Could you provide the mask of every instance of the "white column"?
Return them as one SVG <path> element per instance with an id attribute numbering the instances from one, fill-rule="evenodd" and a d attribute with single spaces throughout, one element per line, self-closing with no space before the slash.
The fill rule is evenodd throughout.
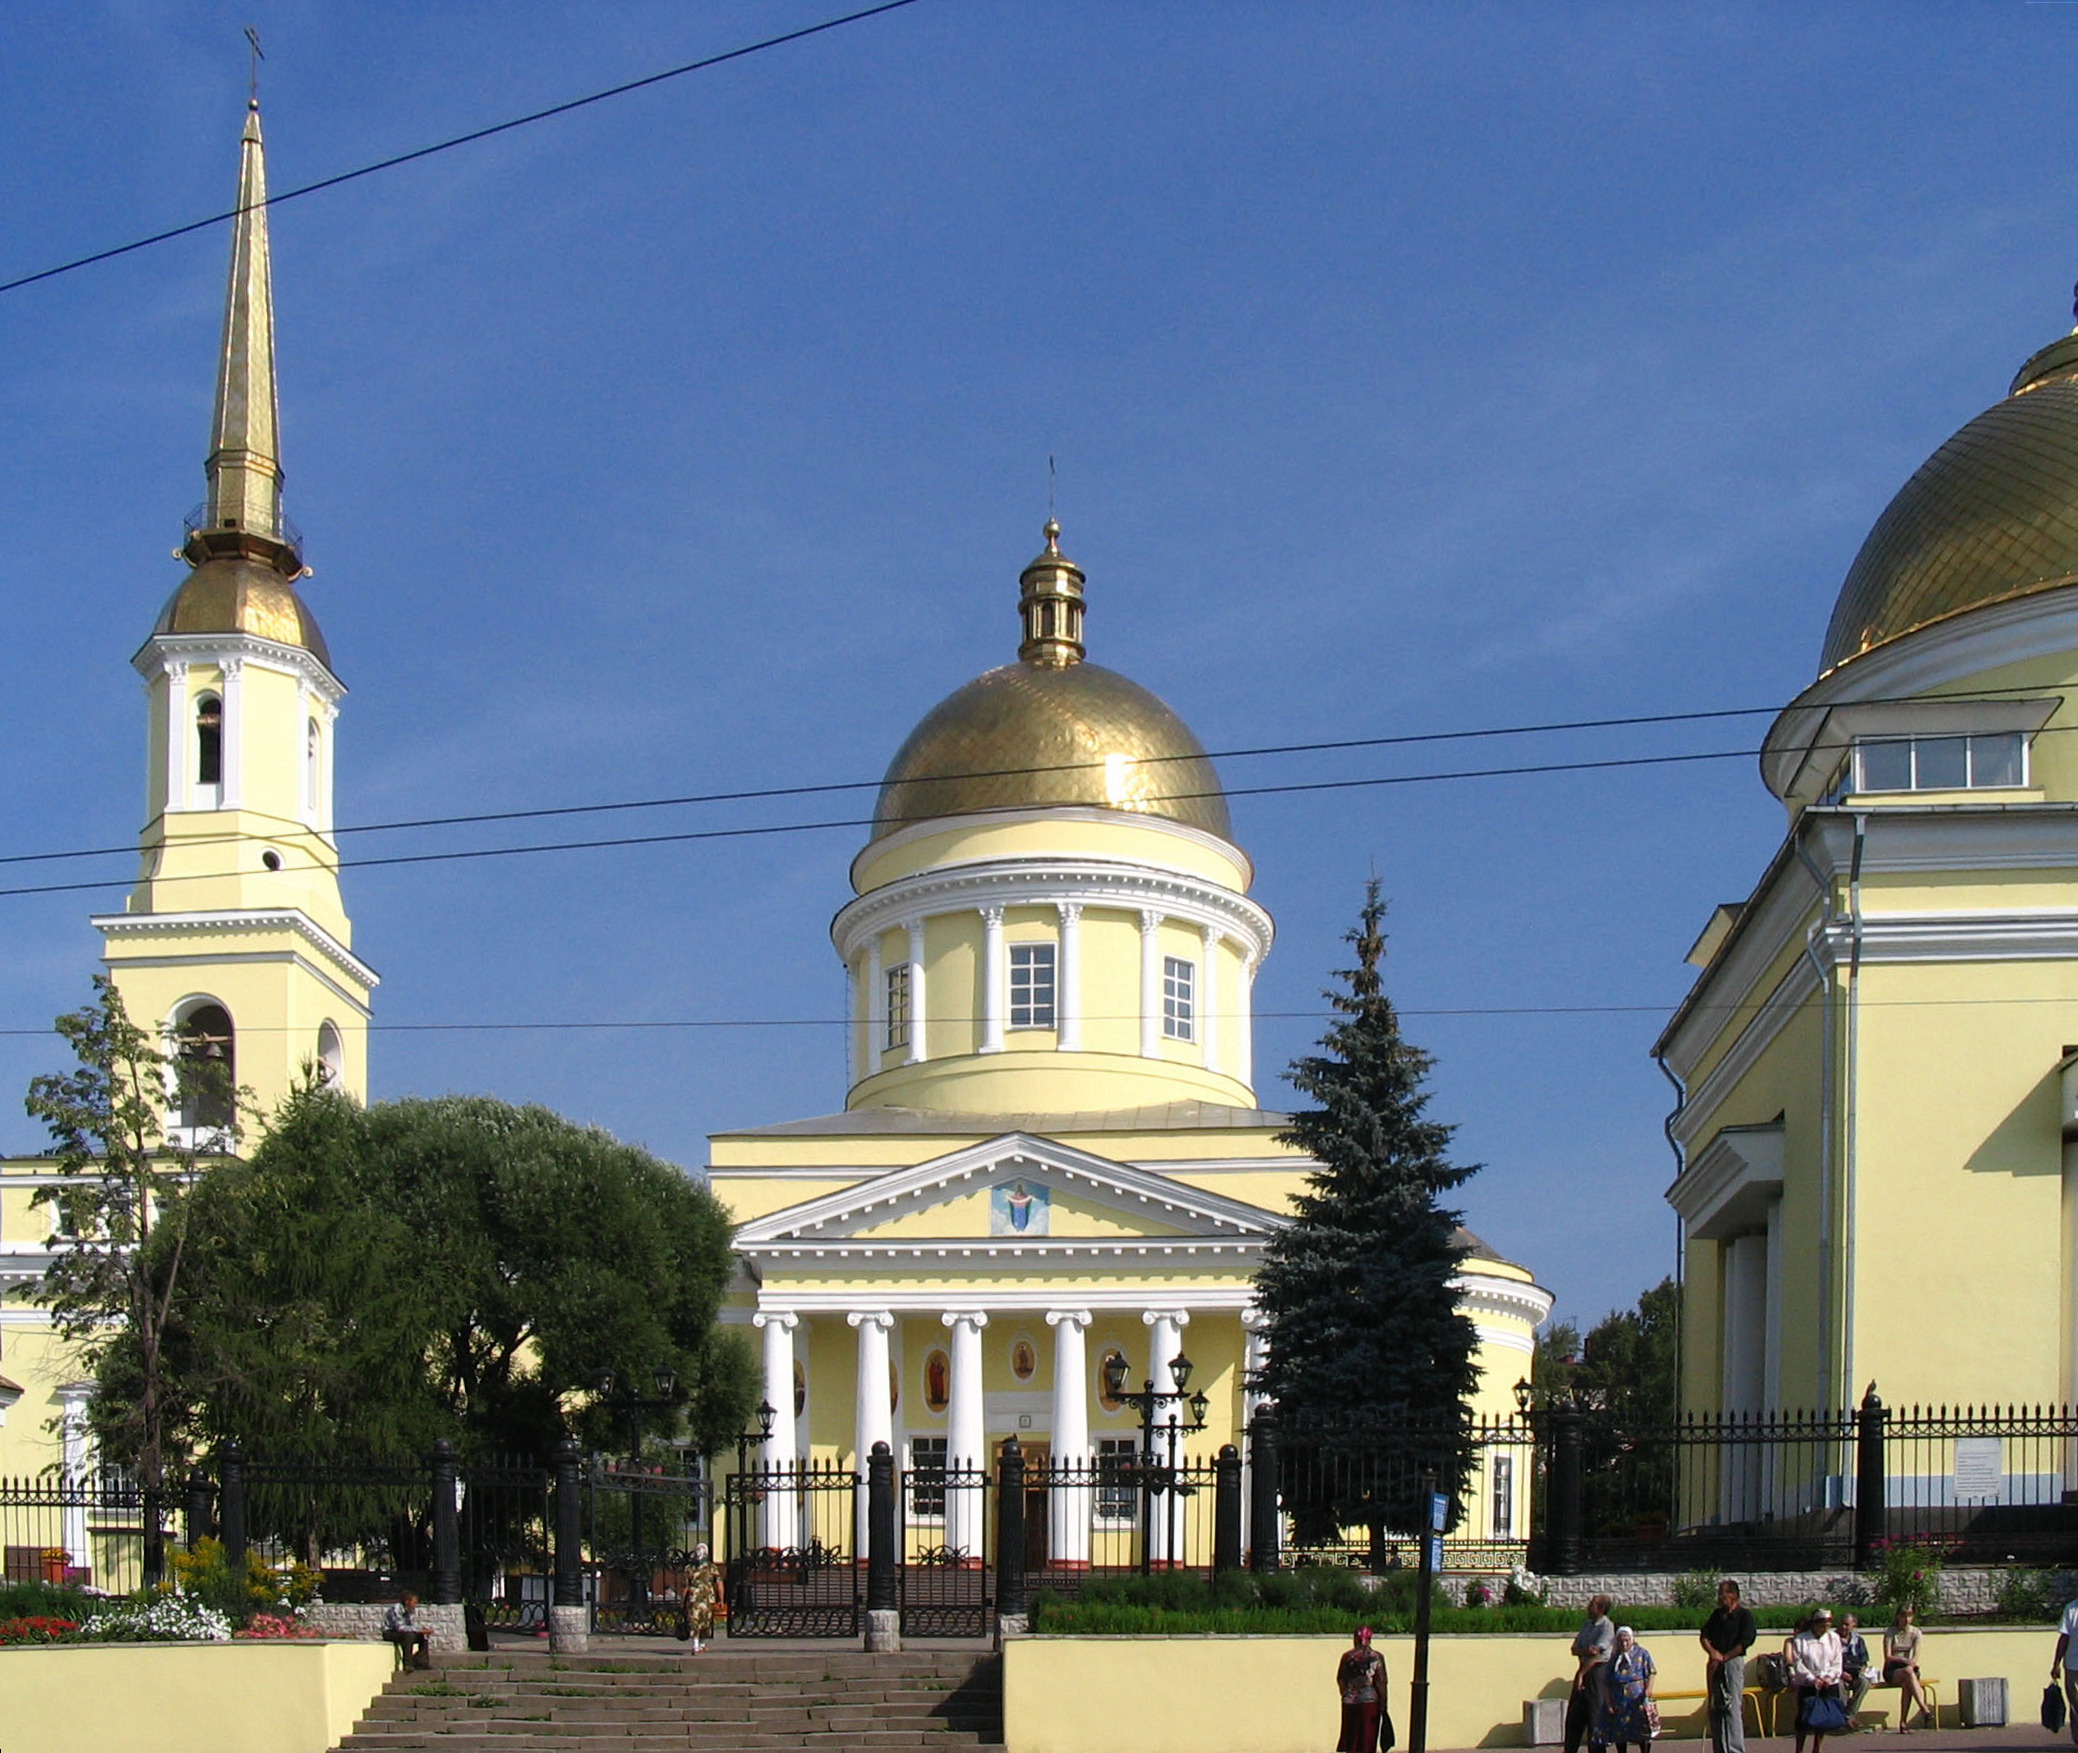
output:
<path id="1" fill-rule="evenodd" d="M 846 1319 L 858 1332 L 855 1419 L 856 1468 L 862 1481 L 867 1477 L 869 1460 L 874 1444 L 886 1443 L 893 1452 L 892 1410 L 890 1400 L 889 1336 L 895 1322 L 892 1313 L 884 1310 L 853 1312 Z M 869 1491 L 857 1491 L 856 1557 L 865 1559 L 869 1544 Z"/>
<path id="2" fill-rule="evenodd" d="M 881 959 L 880 934 L 876 931 L 870 939 L 866 961 L 866 1000 L 865 1047 L 859 1076 L 861 1080 L 880 1071 L 886 1036 L 886 981 Z"/>
<path id="3" fill-rule="evenodd" d="M 1241 1317 L 1244 1340 L 1243 1375 L 1240 1403 L 1241 1431 L 1237 1439 L 1242 1451 L 1242 1543 L 1244 1552 L 1250 1550 L 1252 1541 L 1252 1466 L 1249 1427 L 1266 1396 L 1253 1385 L 1265 1366 L 1268 1353 L 1266 1330 L 1267 1318 L 1259 1307 L 1250 1305 L 1243 1310 Z"/>
<path id="4" fill-rule="evenodd" d="M 1252 951 L 1244 954 L 1242 976 L 1236 1009 L 1239 1039 L 1237 1069 L 1236 1074 L 1242 1083 L 1253 1089 L 1252 995 L 1258 964 L 1257 956 Z"/>
<path id="5" fill-rule="evenodd" d="M 790 1311 L 761 1311 L 753 1316 L 753 1324 L 763 1331 L 764 1401 L 775 1410 L 771 1434 L 762 1445 L 759 1461 L 765 1471 L 794 1467 L 799 1461 L 794 1403 L 794 1356 L 793 1335 L 800 1318 Z M 800 1543 L 798 1495 L 792 1491 L 768 1491 L 764 1499 L 761 1536 L 764 1546 L 795 1549 Z"/>
<path id="6" fill-rule="evenodd" d="M 1198 993 L 1199 1027 L 1204 1067 L 1209 1073 L 1221 1070 L 1219 1036 L 1220 1021 L 1217 1006 L 1217 953 L 1224 936 L 1216 925 L 1207 924 L 1202 928 L 1203 946 Z"/>
<path id="7" fill-rule="evenodd" d="M 170 812 L 186 810 L 187 804 L 186 775 L 189 767 L 192 731 L 187 664 L 168 663 L 166 667 L 167 699 L 165 765 L 166 800 L 165 809 Z"/>
<path id="8" fill-rule="evenodd" d="M 1058 987 L 1056 996 L 1058 1029 L 1057 1046 L 1061 1051 L 1078 1051 L 1082 1044 L 1082 1000 L 1080 922 L 1083 909 L 1081 903 L 1058 902 L 1059 927 Z"/>
<path id="9" fill-rule="evenodd" d="M 1162 1008 L 1162 963 L 1159 934 L 1163 916 L 1157 911 L 1148 908 L 1140 913 L 1141 947 L 1141 1029 L 1140 1052 L 1143 1057 L 1158 1057 L 1160 1048 Z"/>
<path id="10" fill-rule="evenodd" d="M 1004 911 L 1003 907 L 985 907 L 980 910 L 983 923 L 982 980 L 982 1028 L 980 1052 L 996 1053 L 1003 1051 L 1005 1024 L 1005 953 L 1003 931 Z"/>
<path id="11" fill-rule="evenodd" d="M 1725 1244 L 1721 1250 L 1724 1279 L 1722 1350 L 1722 1404 L 1727 1413 L 1748 1414 L 1760 1412 L 1764 1380 L 1764 1336 L 1768 1241 L 1764 1234 L 1749 1234 Z M 1734 1443 L 1723 1451 L 1727 1520 L 1752 1520 L 1760 1509 L 1760 1445 Z"/>
<path id="12" fill-rule="evenodd" d="M 1150 1330 L 1149 1378 L 1156 1393 L 1173 1393 L 1176 1387 L 1171 1363 L 1181 1348 L 1181 1330 L 1191 1319 L 1185 1310 L 1147 1310 L 1141 1317 Z M 1178 1500 L 1172 1494 L 1156 1493 L 1150 1502 L 1149 1527 L 1143 1531 L 1152 1564 L 1166 1567 L 1178 1553 Z M 1184 1410 L 1179 1402 L 1157 1403 L 1154 1443 L 1158 1461 L 1166 1463 L 1169 1455 L 1169 1440 L 1163 1429 L 1172 1418 L 1181 1424 Z M 1177 1457 L 1182 1457 L 1182 1437 L 1177 1438 Z"/>
<path id="13" fill-rule="evenodd" d="M 221 735 L 222 783 L 220 793 L 220 808 L 227 810 L 240 808 L 242 796 L 242 659 L 228 657 L 221 660 L 223 721 Z"/>
<path id="14" fill-rule="evenodd" d="M 1088 1425 L 1089 1411 L 1085 1336 L 1093 1318 L 1088 1310 L 1049 1310 L 1045 1321 L 1056 1330 L 1051 1418 L 1052 1462 L 1063 1468 L 1088 1469 L 1093 1465 Z M 1089 1565 L 1093 1491 L 1089 1483 L 1080 1483 L 1070 1486 L 1055 1485 L 1049 1494 L 1049 1557 L 1054 1565 L 1080 1568 Z"/>
<path id="15" fill-rule="evenodd" d="M 951 1380 L 949 1385 L 947 1469 L 950 1476 L 977 1475 L 987 1467 L 982 1355 L 980 1333 L 989 1321 L 984 1311 L 947 1311 L 941 1321 L 951 1332 Z M 977 1477 L 960 1484 L 949 1478 L 945 1494 L 945 1544 L 977 1561 L 982 1554 L 985 1495 Z"/>
<path id="16" fill-rule="evenodd" d="M 925 920 L 919 919 L 906 924 L 910 970 L 909 987 L 910 1024 L 907 1063 L 921 1063 L 927 1059 L 927 994 L 925 968 Z"/>
<path id="17" fill-rule="evenodd" d="M 74 1500 L 61 1511 L 61 1535 L 70 1567 L 84 1569 L 92 1565 L 84 1492 L 91 1469 L 90 1453 L 91 1437 L 88 1409 L 95 1385 L 76 1382 L 59 1388 L 62 1480 Z"/>

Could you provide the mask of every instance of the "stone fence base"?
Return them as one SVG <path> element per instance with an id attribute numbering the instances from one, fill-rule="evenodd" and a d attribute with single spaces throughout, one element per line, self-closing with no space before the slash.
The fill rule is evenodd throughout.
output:
<path id="1" fill-rule="evenodd" d="M 304 1610 L 306 1619 L 328 1637 L 361 1640 L 378 1640 L 382 1637 L 384 1617 L 390 1603 L 329 1603 L 317 1601 Z M 467 1649 L 464 1610 L 461 1605 L 435 1605 L 420 1603 L 418 1614 L 429 1635 L 432 1650 L 458 1653 Z"/>
<path id="2" fill-rule="evenodd" d="M 1861 1606 L 1870 1603 L 1875 1579 L 1871 1573 L 1818 1571 L 1753 1571 L 1730 1573 L 1740 1583 L 1743 1603 L 1751 1607 L 1793 1606 L 1808 1603 Z M 1580 1607 L 1596 1594 L 1606 1594 L 1622 1605 L 1676 1606 L 1676 1587 L 1683 1579 L 1675 1573 L 1619 1572 L 1539 1578 L 1550 1605 Z M 1939 1577 L 1939 1609 L 1950 1614 L 1986 1614 L 1995 1610 L 2007 1571 L 1993 1567 L 1944 1568 Z M 2047 1572 L 2052 1597 L 2067 1600 L 2078 1594 L 2078 1572 Z M 1468 1579 L 1446 1578 L 1445 1589 L 1461 1604 Z M 1710 1603 L 1696 1610 L 1706 1615 Z"/>

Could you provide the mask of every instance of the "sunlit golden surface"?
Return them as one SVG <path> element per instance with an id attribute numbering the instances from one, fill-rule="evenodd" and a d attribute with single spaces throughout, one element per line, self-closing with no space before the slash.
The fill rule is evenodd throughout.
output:
<path id="1" fill-rule="evenodd" d="M 875 839 L 916 820 L 1042 805 L 1099 807 L 1162 817 L 1232 840 L 1229 812 L 1215 770 L 1195 736 L 1163 701 L 1122 675 L 1085 661 L 1057 668 L 1019 661 L 988 672 L 946 698 L 923 719 L 898 751 L 885 776 L 875 813 Z"/>
<path id="2" fill-rule="evenodd" d="M 329 668 L 329 652 L 315 619 L 288 579 L 275 569 L 248 559 L 212 559 L 197 567 L 165 605 L 153 630 L 154 635 L 236 632 L 306 649 Z"/>

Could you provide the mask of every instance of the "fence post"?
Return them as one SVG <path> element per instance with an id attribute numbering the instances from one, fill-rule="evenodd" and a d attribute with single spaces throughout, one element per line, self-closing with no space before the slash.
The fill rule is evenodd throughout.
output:
<path id="1" fill-rule="evenodd" d="M 867 1466 L 868 1507 L 867 1512 L 868 1546 L 866 1600 L 866 1650 L 870 1653 L 895 1653 L 901 1650 L 898 1581 L 898 1523 L 894 1456 L 888 1442 L 879 1439 L 872 1444 Z"/>
<path id="2" fill-rule="evenodd" d="M 227 1567 L 232 1577 L 243 1576 L 245 1571 L 247 1543 L 246 1487 L 241 1450 L 234 1442 L 225 1444 L 218 1454 L 219 1490 L 219 1514 Z"/>
<path id="3" fill-rule="evenodd" d="M 1250 1568 L 1257 1572 L 1275 1571 L 1280 1568 L 1278 1501 L 1279 1466 L 1276 1416 L 1267 1404 L 1259 1408 L 1249 1428 L 1251 1505 L 1251 1539 Z"/>
<path id="4" fill-rule="evenodd" d="M 566 1436 L 557 1444 L 553 1457 L 554 1522 L 552 1594 L 548 1617 L 551 1651 L 583 1654 L 589 1647 L 589 1616 L 585 1602 L 582 1545 L 581 1448 L 574 1439 Z"/>
<path id="5" fill-rule="evenodd" d="M 1241 1568 L 1241 1455 L 1234 1444 L 1222 1445 L 1215 1462 L 1215 1498 L 1213 1568 L 1215 1573 L 1235 1571 Z"/>
<path id="6" fill-rule="evenodd" d="M 1854 1524 L 1856 1569 L 1871 1569 L 1878 1561 L 1878 1547 L 1885 1536 L 1887 1515 L 1887 1484 L 1885 1446 L 1888 1413 L 1871 1381 L 1857 1414 L 1857 1492 Z"/>
<path id="7" fill-rule="evenodd" d="M 190 1474 L 186 1483 L 183 1502 L 186 1547 L 192 1552 L 198 1541 L 212 1533 L 211 1518 L 213 1490 L 206 1475 L 199 1471 Z"/>
<path id="8" fill-rule="evenodd" d="M 1021 1447 L 1014 1437 L 1005 1444 L 1001 1454 L 998 1483 L 996 1616 L 998 1635 L 1023 1632 L 1027 1627 L 1027 1587 L 1025 1537 L 1024 1460 Z"/>
<path id="9" fill-rule="evenodd" d="M 1584 1516 L 1583 1415 L 1579 1407 L 1562 1403 L 1552 1412 L 1553 1450 L 1549 1483 L 1548 1530 L 1552 1570 L 1561 1575 L 1578 1575 L 1581 1565 L 1581 1541 Z"/>
<path id="10" fill-rule="evenodd" d="M 142 1487 L 140 1509 L 143 1545 L 143 1583 L 148 1588 L 156 1588 L 163 1582 L 165 1575 L 165 1545 L 164 1541 L 165 1499 L 163 1484 L 148 1484 Z"/>
<path id="11" fill-rule="evenodd" d="M 452 1443 L 444 1437 L 434 1443 L 430 1458 L 432 1481 L 432 1567 L 428 1589 L 428 1605 L 460 1605 L 462 1594 L 456 1494 L 458 1468 Z"/>

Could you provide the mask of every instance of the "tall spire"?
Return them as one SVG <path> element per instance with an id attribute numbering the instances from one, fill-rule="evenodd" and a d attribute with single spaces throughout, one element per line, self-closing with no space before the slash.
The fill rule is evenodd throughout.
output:
<path id="1" fill-rule="evenodd" d="M 264 157 L 257 96 L 251 97 L 241 143 L 241 171 L 207 472 L 208 498 L 194 518 L 184 552 L 193 565 L 215 557 L 238 556 L 267 563 L 291 578 L 301 571 L 301 556 L 294 533 L 282 517 L 270 254 Z"/>

